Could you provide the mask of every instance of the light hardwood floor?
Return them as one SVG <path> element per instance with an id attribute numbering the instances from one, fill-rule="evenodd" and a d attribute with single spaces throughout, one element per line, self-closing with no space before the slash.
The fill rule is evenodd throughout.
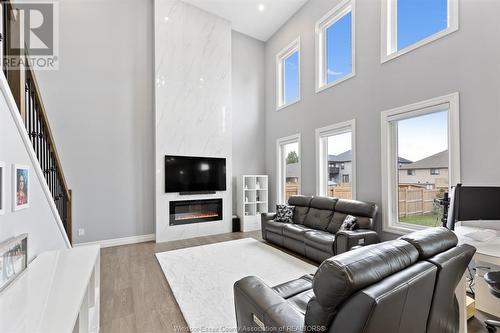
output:
<path id="1" fill-rule="evenodd" d="M 260 232 L 252 232 L 248 233 L 233 233 L 162 243 L 158 244 L 151 242 L 101 249 L 101 333 L 118 332 L 116 333 L 139 332 L 189 333 L 175 328 L 186 328 L 187 325 L 176 301 L 154 254 L 160 252 L 250 237 L 261 240 Z M 487 332 L 482 322 L 486 318 L 485 314 L 478 313 L 476 318 L 470 319 L 468 325 L 470 333 Z"/>

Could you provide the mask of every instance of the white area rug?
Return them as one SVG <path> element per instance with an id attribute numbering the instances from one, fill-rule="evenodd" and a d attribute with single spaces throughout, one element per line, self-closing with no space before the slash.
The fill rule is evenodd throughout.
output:
<path id="1" fill-rule="evenodd" d="M 252 275 L 260 278 L 270 286 L 276 285 L 316 271 L 316 267 L 270 246 L 251 238 L 237 240 L 165 252 L 156 254 L 159 262 L 188 325 L 192 332 L 202 332 L 202 328 L 207 332 L 232 332 L 236 326 L 233 291 L 233 284 L 243 277 Z"/>

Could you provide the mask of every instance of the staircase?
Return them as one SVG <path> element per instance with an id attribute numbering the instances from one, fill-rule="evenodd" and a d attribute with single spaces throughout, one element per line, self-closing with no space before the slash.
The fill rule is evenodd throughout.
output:
<path id="1" fill-rule="evenodd" d="M 57 150 L 39 88 L 34 71 L 26 60 L 29 56 L 24 49 L 16 49 L 12 45 L 23 45 L 21 28 L 17 13 L 12 4 L 9 0 L 0 0 L 1 18 L 1 67 L 18 108 L 28 136 L 31 142 L 39 164 L 69 240 L 72 244 L 72 193 L 68 186 Z M 4 61 L 8 58 L 17 61 Z"/>

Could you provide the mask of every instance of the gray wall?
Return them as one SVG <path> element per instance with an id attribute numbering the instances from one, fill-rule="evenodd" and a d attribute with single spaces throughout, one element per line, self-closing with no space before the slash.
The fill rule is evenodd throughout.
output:
<path id="1" fill-rule="evenodd" d="M 245 174 L 265 174 L 265 98 L 264 43 L 243 34 L 232 31 L 232 68 L 233 132 L 233 214 L 236 210 L 236 177 Z"/>
<path id="2" fill-rule="evenodd" d="M 154 150 L 153 129 L 154 123 L 153 20 L 153 2 L 132 0 L 61 0 L 60 5 L 60 69 L 56 71 L 39 71 L 37 75 L 66 176 L 74 195 L 74 207 L 73 234 L 75 243 L 154 233 Z M 80 238 L 76 231 L 84 227 L 86 235 Z"/>
<path id="3" fill-rule="evenodd" d="M 299 12 L 266 43 L 266 167 L 274 189 L 276 168 L 275 143 L 277 138 L 300 132 L 302 136 L 302 193 L 310 195 L 315 193 L 315 129 L 326 125 L 357 118 L 357 194 L 359 199 L 373 201 L 381 205 L 380 111 L 459 91 L 460 95 L 462 180 L 463 184 L 500 184 L 500 174 L 495 166 L 500 164 L 498 128 L 500 121 L 500 43 L 498 38 L 500 2 L 488 0 L 460 0 L 460 30 L 448 36 L 384 64 L 380 64 L 380 1 L 356 0 L 356 77 L 318 94 L 314 92 L 315 44 L 314 26 L 316 21 L 337 4 L 339 0 L 310 0 Z M 302 101 L 276 113 L 275 109 L 275 55 L 299 35 L 301 39 Z M 273 204 L 276 199 L 276 191 L 270 191 Z"/>
<path id="4" fill-rule="evenodd" d="M 153 0 L 61 0 L 60 5 L 60 70 L 37 72 L 37 75 L 66 176 L 74 195 L 74 212 L 73 233 L 75 243 L 109 239 L 154 233 L 154 68 L 153 64 L 154 38 Z M 264 173 L 264 43 L 242 34 L 232 32 L 233 72 L 233 175 L 248 173 Z M 78 228 L 85 228 L 85 236 L 78 237 Z"/>

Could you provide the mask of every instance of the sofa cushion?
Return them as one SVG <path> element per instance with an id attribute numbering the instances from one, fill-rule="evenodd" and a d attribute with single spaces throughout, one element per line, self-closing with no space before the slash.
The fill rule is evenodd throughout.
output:
<path id="1" fill-rule="evenodd" d="M 354 293 L 370 285 L 415 263 L 418 259 L 419 253 L 412 244 L 402 240 L 394 240 L 379 244 L 366 246 L 359 249 L 354 250 L 329 258 L 322 262 L 315 275 L 313 281 L 313 289 L 318 302 L 326 309 L 331 312 L 340 304 Z"/>
<path id="2" fill-rule="evenodd" d="M 309 211 L 306 216 L 304 221 L 304 225 L 317 230 L 326 230 L 331 220 L 333 215 L 333 211 L 337 201 L 337 199 L 325 197 L 314 197 L 311 201 Z"/>
<path id="3" fill-rule="evenodd" d="M 365 229 L 372 229 L 373 221 L 376 215 L 377 211 L 377 205 L 373 203 L 359 201 L 355 200 L 339 199 L 335 206 L 335 212 L 331 221 L 327 228 L 330 233 L 337 233 L 341 226 L 347 215 L 351 215 L 357 218 L 357 224 L 358 228 Z"/>
<path id="4" fill-rule="evenodd" d="M 310 228 L 317 230 L 326 230 L 331 220 L 333 215 L 333 211 L 329 210 L 325 210 L 314 208 L 310 208 L 304 221 L 304 225 Z"/>
<path id="5" fill-rule="evenodd" d="M 318 231 L 310 231 L 306 232 L 304 236 L 306 245 L 325 252 L 333 254 L 334 253 L 334 249 L 335 235 L 332 234 L 325 231 Z"/>
<path id="6" fill-rule="evenodd" d="M 314 293 L 312 289 L 305 291 L 294 296 L 288 299 L 286 301 L 300 312 L 305 315 L 307 308 L 307 306 L 310 300 L 314 295 Z"/>
<path id="7" fill-rule="evenodd" d="M 301 277 L 301 278 L 285 282 L 285 283 L 278 285 L 272 288 L 281 296 L 286 299 L 310 289 L 312 289 L 312 283 L 313 275 L 309 274 Z"/>
<path id="8" fill-rule="evenodd" d="M 313 230 L 302 225 L 292 224 L 284 224 L 283 231 L 283 235 L 290 238 L 301 241 L 304 241 L 304 233 L 308 231 L 309 231 Z"/>
<path id="9" fill-rule="evenodd" d="M 400 239 L 404 240 L 412 244 L 419 252 L 420 260 L 424 260 L 430 257 L 456 246 L 458 242 L 458 238 L 454 232 L 444 227 L 439 227 L 437 228 L 429 228 L 400 237 Z"/>
<path id="10" fill-rule="evenodd" d="M 285 224 L 281 222 L 277 222 L 272 220 L 265 222 L 267 232 L 268 231 L 272 231 L 270 232 L 276 233 L 280 235 L 283 235 L 283 228 Z"/>
<path id="11" fill-rule="evenodd" d="M 309 206 L 312 199 L 312 197 L 308 196 L 304 196 L 299 195 L 295 196 L 291 196 L 288 200 L 288 204 L 291 205 L 295 206 L 293 219 L 293 223 L 300 224 L 302 225 L 309 210 Z"/>

